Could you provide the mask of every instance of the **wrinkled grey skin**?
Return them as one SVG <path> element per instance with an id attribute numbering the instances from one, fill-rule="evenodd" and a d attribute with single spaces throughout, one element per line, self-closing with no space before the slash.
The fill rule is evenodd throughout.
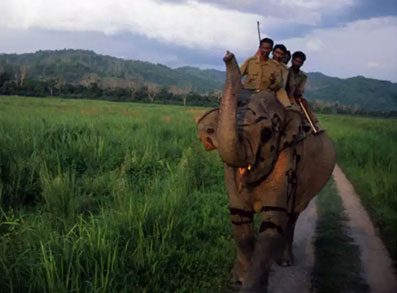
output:
<path id="1" fill-rule="evenodd" d="M 285 266 L 291 265 L 293 261 L 292 244 L 295 224 L 300 212 L 306 208 L 310 201 L 327 183 L 335 164 L 335 152 L 333 144 L 325 132 L 315 136 L 310 134 L 302 141 L 296 142 L 301 134 L 300 111 L 287 111 L 277 100 L 272 92 L 260 92 L 252 95 L 240 89 L 240 72 L 233 54 L 228 52 L 224 59 L 227 69 L 225 88 L 219 109 L 211 110 L 200 117 L 197 122 L 200 138 L 204 143 L 207 150 L 217 149 L 224 164 L 225 182 L 228 192 L 231 217 L 237 251 L 237 262 L 232 272 L 237 281 L 241 282 L 241 292 L 266 292 L 269 269 L 274 260 Z M 252 220 L 254 212 L 260 214 L 262 222 L 259 233 L 254 233 Z M 295 187 L 295 196 L 289 191 Z M 291 168 L 296 177 L 291 176 Z"/>

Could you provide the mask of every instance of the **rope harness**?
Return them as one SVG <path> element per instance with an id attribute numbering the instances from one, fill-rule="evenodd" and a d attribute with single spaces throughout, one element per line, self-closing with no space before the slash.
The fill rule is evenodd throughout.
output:
<path id="1" fill-rule="evenodd" d="M 287 203 L 288 213 L 290 214 L 294 213 L 294 208 L 296 199 L 297 181 L 297 168 L 300 158 L 300 157 L 297 153 L 296 146 L 294 146 L 294 148 L 292 152 L 292 158 L 291 167 L 286 173 L 288 186 L 287 187 Z"/>

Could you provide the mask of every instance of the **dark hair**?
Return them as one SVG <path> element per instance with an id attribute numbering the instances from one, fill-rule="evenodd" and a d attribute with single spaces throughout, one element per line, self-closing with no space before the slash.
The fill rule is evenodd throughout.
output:
<path id="1" fill-rule="evenodd" d="M 289 62 L 289 59 L 291 59 L 291 53 L 288 49 L 286 53 L 285 51 L 284 57 L 287 56 L 288 56 L 287 63 Z"/>
<path id="2" fill-rule="evenodd" d="M 282 44 L 276 44 L 273 49 L 274 52 L 276 49 L 281 49 L 284 53 L 284 55 L 287 51 L 287 48 Z"/>
<path id="3" fill-rule="evenodd" d="M 293 53 L 292 58 L 292 59 L 296 58 L 300 58 L 303 62 L 306 60 L 306 56 L 303 52 L 299 51 L 297 51 Z"/>
<path id="4" fill-rule="evenodd" d="M 272 48 L 274 43 L 272 39 L 268 38 L 263 38 L 260 42 L 259 46 L 260 45 L 261 47 L 262 43 L 267 43 L 271 44 L 271 46 Z"/>

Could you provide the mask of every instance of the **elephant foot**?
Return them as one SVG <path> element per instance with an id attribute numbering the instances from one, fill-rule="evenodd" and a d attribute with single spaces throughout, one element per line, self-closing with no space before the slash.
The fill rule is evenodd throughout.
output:
<path id="1" fill-rule="evenodd" d="M 246 272 L 247 271 L 242 269 L 240 264 L 238 263 L 236 263 L 233 268 L 231 272 L 233 279 L 233 281 L 239 284 L 242 284 L 244 281 Z"/>
<path id="2" fill-rule="evenodd" d="M 268 292 L 266 288 L 251 288 L 247 289 L 243 288 L 240 291 L 240 293 L 266 293 Z"/>
<path id="3" fill-rule="evenodd" d="M 243 284 L 240 290 L 240 293 L 264 293 L 268 292 L 267 283 L 262 283 L 264 284 L 254 286 L 246 285 L 248 284 Z"/>
<path id="4" fill-rule="evenodd" d="M 293 265 L 294 261 L 294 257 L 292 252 L 286 254 L 281 257 L 276 262 L 277 264 L 283 267 L 287 267 Z"/>
<path id="5" fill-rule="evenodd" d="M 287 267 L 292 265 L 292 261 L 291 260 L 287 260 L 281 259 L 277 262 L 278 264 L 279 265 L 283 267 Z"/>

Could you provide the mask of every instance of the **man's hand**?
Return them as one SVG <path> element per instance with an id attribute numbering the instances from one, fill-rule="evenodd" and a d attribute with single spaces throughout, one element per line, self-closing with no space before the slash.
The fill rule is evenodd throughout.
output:
<path id="1" fill-rule="evenodd" d="M 270 84 L 274 84 L 276 80 L 275 73 L 273 73 L 275 72 L 271 73 L 270 78 Z"/>
<path id="2" fill-rule="evenodd" d="M 301 102 L 302 98 L 302 96 L 303 96 L 301 91 L 297 89 L 296 88 L 294 95 L 295 99 L 297 102 Z"/>

